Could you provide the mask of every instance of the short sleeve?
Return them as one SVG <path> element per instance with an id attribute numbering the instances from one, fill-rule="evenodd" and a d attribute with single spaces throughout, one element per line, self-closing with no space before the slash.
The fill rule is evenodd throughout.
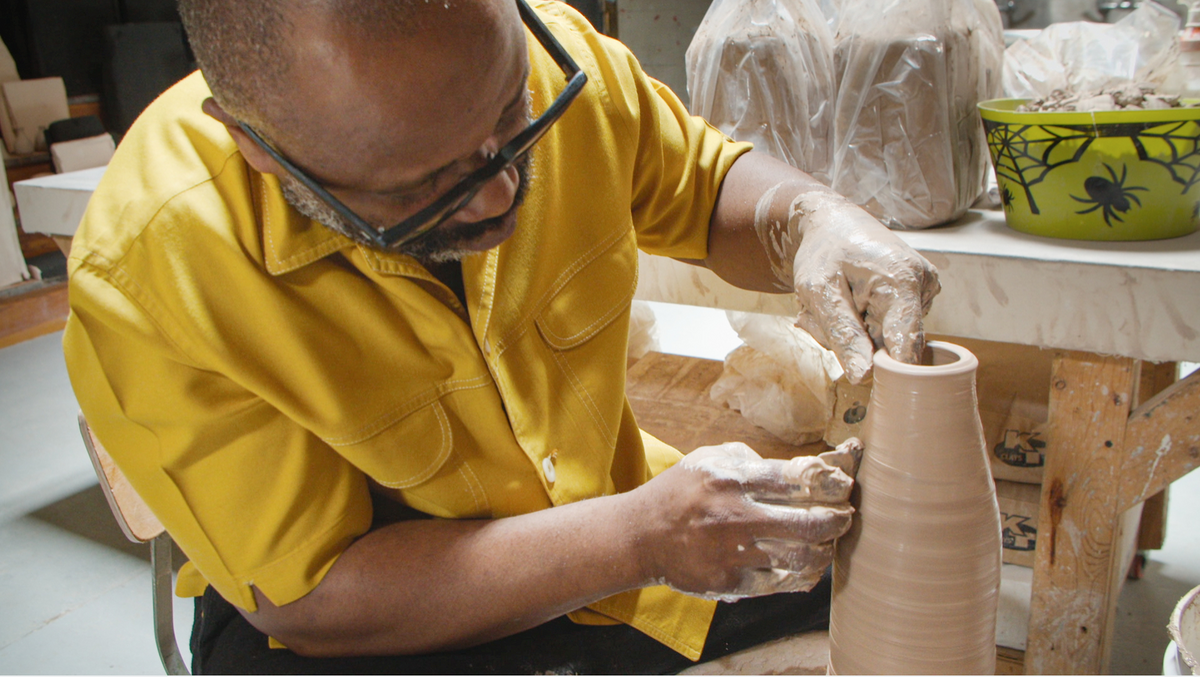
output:
<path id="1" fill-rule="evenodd" d="M 204 578 L 228 601 L 252 612 L 256 607 L 251 587 L 256 587 L 277 605 L 287 604 L 310 592 L 351 542 L 369 529 L 372 511 L 365 476 L 320 440 L 231 379 L 190 361 L 146 307 L 150 299 L 121 286 L 104 272 L 74 260 L 70 286 L 71 314 L 63 337 L 69 375 L 81 407 L 99 440 Z"/>
<path id="2" fill-rule="evenodd" d="M 643 72 L 631 53 L 624 57 L 631 76 L 619 79 L 625 84 L 613 100 L 630 113 L 629 126 L 636 149 L 632 180 L 631 209 L 640 248 L 649 253 L 681 258 L 702 259 L 706 257 L 709 223 L 725 176 L 738 157 L 753 148 L 749 143 L 736 142 L 698 116 L 691 115 L 675 93 Z"/>

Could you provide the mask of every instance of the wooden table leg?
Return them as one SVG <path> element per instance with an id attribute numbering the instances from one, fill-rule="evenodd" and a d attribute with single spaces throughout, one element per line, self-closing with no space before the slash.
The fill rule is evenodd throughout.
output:
<path id="1" fill-rule="evenodd" d="M 1027 674 L 1104 674 L 1107 670 L 1116 603 L 1127 561 L 1121 543 L 1133 526 L 1124 517 L 1176 479 L 1200 466 L 1200 371 L 1173 385 L 1130 411 L 1141 366 L 1132 359 L 1065 351 L 1056 356 L 1052 374 L 1048 435 L 1053 453 L 1047 454 L 1025 666 Z"/>
<path id="2" fill-rule="evenodd" d="M 1112 631 L 1115 598 L 1125 563 L 1120 560 L 1122 511 L 1119 492 L 1125 431 L 1138 374 L 1136 360 L 1077 352 L 1063 352 L 1056 356 L 1052 374 L 1047 437 L 1053 453 L 1047 455 L 1040 510 L 1039 541 L 1035 560 L 1032 599 L 1025 666 L 1027 674 L 1103 674 L 1107 667 L 1107 650 Z"/>
<path id="3" fill-rule="evenodd" d="M 1161 549 L 1165 540 L 1168 491 L 1164 490 L 1146 499 L 1138 530 L 1137 550 L 1141 551 Z M 1135 408 L 1172 385 L 1176 380 L 1178 368 L 1175 362 L 1154 363 L 1142 362 L 1138 390 L 1134 400 Z"/>

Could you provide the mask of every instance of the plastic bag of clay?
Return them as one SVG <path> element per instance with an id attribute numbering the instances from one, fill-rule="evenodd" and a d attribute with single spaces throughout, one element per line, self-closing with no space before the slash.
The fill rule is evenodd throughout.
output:
<path id="1" fill-rule="evenodd" d="M 815 0 L 715 0 L 710 6 L 686 52 L 687 81 L 692 111 L 735 139 L 755 143 L 755 147 L 828 183 L 831 163 L 832 109 L 835 94 L 832 64 L 832 37 Z"/>
<path id="2" fill-rule="evenodd" d="M 632 362 L 643 357 L 649 352 L 659 350 L 659 346 L 656 317 L 647 301 L 635 300 L 631 304 L 629 335 L 627 350 L 627 359 Z"/>
<path id="3" fill-rule="evenodd" d="M 843 373 L 833 353 L 824 349 L 807 333 L 795 327 L 791 321 L 781 317 L 729 311 L 730 324 L 745 343 L 726 357 L 722 375 L 710 386 L 710 398 L 740 412 L 746 418 L 789 444 L 802 445 L 822 439 L 831 416 L 835 398 L 834 383 Z"/>
<path id="4" fill-rule="evenodd" d="M 993 0 L 842 0 L 834 51 L 839 95 L 835 113 L 834 188 L 892 228 L 918 229 L 945 223 L 962 215 L 983 192 L 988 165 L 988 150 L 976 103 L 1000 96 L 1004 42 L 999 11 Z"/>
<path id="5" fill-rule="evenodd" d="M 841 14 L 841 7 L 844 0 L 817 0 L 819 8 L 825 19 L 831 35 L 836 35 L 838 24 Z"/>
<path id="6" fill-rule="evenodd" d="M 1028 40 L 1018 40 L 1005 51 L 1003 74 L 1004 96 L 1014 98 L 1048 98 L 1057 90 L 1070 94 L 1083 94 L 1133 83 L 1149 83 L 1160 87 L 1163 92 L 1169 94 L 1179 59 L 1178 42 L 1175 37 L 1180 25 L 1179 17 L 1160 4 L 1148 1 L 1115 24 L 1072 22 L 1053 24 Z"/>

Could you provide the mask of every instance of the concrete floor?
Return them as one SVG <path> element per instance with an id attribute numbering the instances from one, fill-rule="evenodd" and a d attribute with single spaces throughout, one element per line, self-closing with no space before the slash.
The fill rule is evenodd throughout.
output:
<path id="1" fill-rule="evenodd" d="M 0 657 L 0 674 L 162 674 L 151 631 L 148 549 L 128 542 L 116 526 L 96 482 L 76 427 L 77 405 L 70 389 L 60 351 L 61 334 L 56 333 L 0 350 L 0 478 Z M 1165 625 L 1175 602 L 1200 579 L 1200 472 L 1190 474 L 1172 487 L 1167 545 L 1151 554 L 1144 579 L 1128 582 L 1120 600 L 1114 643 L 1113 674 L 1160 674 L 1163 653 L 1168 641 Z M 719 312 L 655 304 L 662 350 L 718 359 L 739 342 Z M 177 600 L 176 627 L 184 645 L 191 625 L 191 600 Z"/>

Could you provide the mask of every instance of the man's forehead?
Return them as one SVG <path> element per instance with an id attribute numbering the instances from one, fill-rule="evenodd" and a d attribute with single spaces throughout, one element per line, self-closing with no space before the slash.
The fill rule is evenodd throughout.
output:
<path id="1" fill-rule="evenodd" d="M 289 91 L 293 92 L 292 123 L 300 132 L 290 145 L 298 146 L 297 160 L 317 177 L 335 186 L 345 180 L 359 186 L 364 178 L 377 185 L 400 185 L 478 149 L 494 130 L 496 122 L 524 86 L 528 63 L 523 27 L 514 6 L 501 8 L 489 0 L 473 0 L 472 9 L 445 10 L 440 0 L 421 23 L 422 30 L 401 35 L 382 33 L 367 35 L 339 24 L 316 12 L 296 15 Z"/>

